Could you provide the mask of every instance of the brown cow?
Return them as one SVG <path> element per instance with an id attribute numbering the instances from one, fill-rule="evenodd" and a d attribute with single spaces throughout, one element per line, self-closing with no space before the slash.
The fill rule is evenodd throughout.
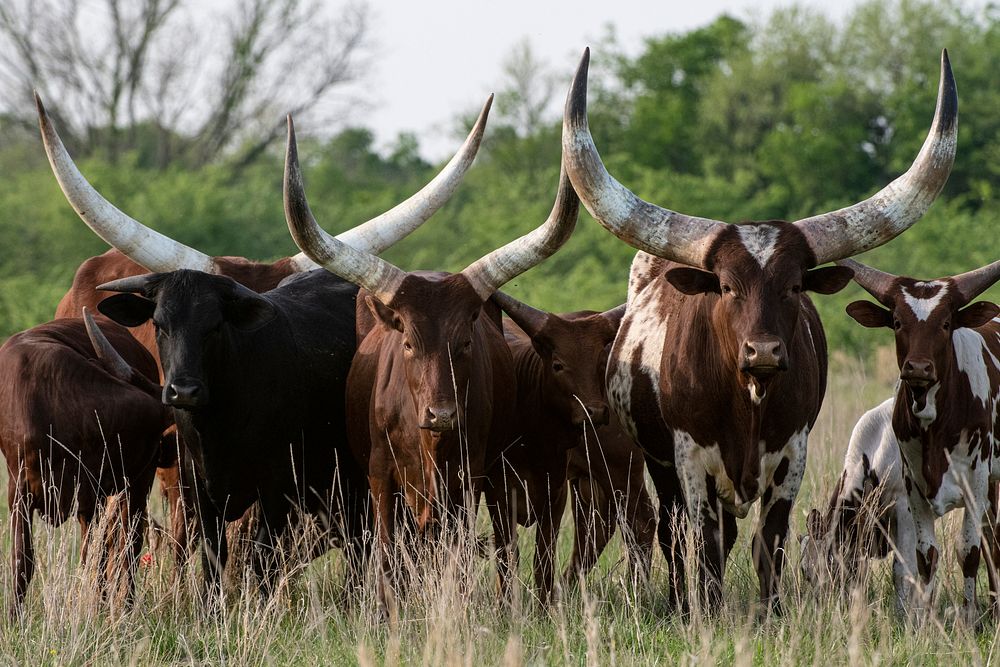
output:
<path id="1" fill-rule="evenodd" d="M 508 444 L 516 394 L 512 363 L 495 306 L 483 307 L 498 287 L 552 255 L 569 237 L 577 219 L 578 201 L 564 173 L 560 177 L 557 200 L 547 221 L 535 230 L 480 259 L 459 273 L 405 272 L 373 255 L 353 249 L 324 233 L 311 215 L 304 192 L 290 119 L 285 181 L 285 206 L 289 227 L 297 245 L 320 265 L 363 288 L 358 297 L 359 311 L 364 303 L 375 319 L 372 327 L 359 317 L 359 331 L 370 329 L 360 344 L 348 378 L 348 435 L 353 453 L 368 474 L 374 506 L 380 569 L 377 598 L 384 613 L 388 613 L 387 577 L 391 574 L 390 560 L 397 517 L 397 497 L 401 495 L 420 531 L 437 523 L 442 508 L 456 512 L 472 508 L 482 489 L 488 452 L 499 452 Z M 511 516 L 502 482 L 494 479 L 486 490 L 493 522 L 502 592 L 509 586 Z"/>
<path id="2" fill-rule="evenodd" d="M 319 267 L 302 253 L 267 263 L 255 262 L 239 257 L 210 257 L 156 232 L 118 210 L 90 185 L 76 167 L 61 141 L 37 94 L 36 101 L 44 146 L 54 173 L 68 201 L 87 225 L 112 246 L 111 250 L 85 261 L 77 271 L 72 285 L 56 309 L 56 317 L 77 317 L 82 307 L 96 308 L 103 296 L 96 291 L 96 286 L 126 277 L 155 272 L 169 272 L 181 269 L 193 269 L 229 277 L 258 293 L 272 290 L 287 276 Z M 391 210 L 337 236 L 344 243 L 373 254 L 380 253 L 416 229 L 450 198 L 473 162 L 481 142 L 492 101 L 491 95 L 459 151 L 437 176 L 421 190 Z M 175 551 L 179 561 L 185 560 L 191 538 L 187 533 L 195 522 L 190 510 L 197 505 L 191 494 L 194 485 L 183 479 L 182 471 L 191 469 L 189 465 L 176 465 L 158 472 L 168 500 Z M 147 322 L 130 330 L 159 363 L 153 325 Z M 181 450 L 180 463 L 186 459 Z"/>
<path id="3" fill-rule="evenodd" d="M 169 420 L 168 409 L 160 403 L 157 365 L 149 353 L 123 328 L 102 318 L 99 327 L 85 310 L 85 319 L 59 319 L 14 335 L 0 349 L 0 447 L 7 462 L 14 582 L 13 612 L 19 611 L 34 571 L 32 520 L 36 510 L 52 524 L 59 525 L 75 510 L 83 538 L 83 560 L 89 549 L 88 531 L 96 513 L 109 497 L 124 493 L 124 503 L 120 510 L 124 543 L 126 591 L 130 593 L 145 529 L 146 501 L 162 457 L 170 454 L 161 447 L 161 436 Z M 108 553 L 101 548 L 100 562 L 105 565 Z"/>
<path id="4" fill-rule="evenodd" d="M 643 460 L 640 452 L 615 423 L 610 424 L 604 377 L 607 355 L 624 311 L 624 306 L 602 313 L 584 311 L 558 315 L 537 310 L 499 291 L 492 297 L 509 317 L 503 328 L 513 356 L 518 388 L 515 440 L 492 465 L 503 467 L 490 477 L 504 476 L 515 497 L 515 515 L 519 524 L 529 526 L 537 521 L 534 577 L 542 603 L 549 601 L 553 584 L 556 541 L 567 495 L 567 480 L 574 494 L 575 541 L 572 560 L 565 577 L 570 582 L 589 571 L 615 531 L 619 503 L 634 539 L 628 539 L 633 565 L 642 577 L 648 570 L 649 552 L 655 527 L 655 514 L 645 489 Z"/>
<path id="5" fill-rule="evenodd" d="M 983 534 L 987 540 L 987 555 L 994 563 L 997 545 L 990 513 L 990 497 L 1000 479 L 1000 418 L 996 407 L 1000 398 L 1000 318 L 1000 307 L 988 301 L 972 301 L 1000 278 L 1000 262 L 957 276 L 930 280 L 917 280 L 881 272 L 852 261 L 841 262 L 855 272 L 855 280 L 879 302 L 855 301 L 846 308 L 849 315 L 864 326 L 894 329 L 900 377 L 892 413 L 892 428 L 903 461 L 902 472 L 906 494 L 895 501 L 913 521 L 900 521 L 896 528 L 895 581 L 899 605 L 919 605 L 910 584 L 918 576 L 930 594 L 939 555 L 934 530 L 935 520 L 954 509 L 965 508 L 957 549 L 964 576 L 964 613 L 970 621 L 976 614 L 976 578 L 981 558 Z M 995 570 L 991 577 L 992 607 L 997 610 Z"/>
<path id="6" fill-rule="evenodd" d="M 683 601 L 683 553 L 675 534 L 678 516 L 686 514 L 698 543 L 700 589 L 712 608 L 720 602 L 725 563 L 736 538 L 736 517 L 745 517 L 756 500 L 762 501 L 753 550 L 762 603 L 778 612 L 778 591 L 790 510 L 797 495 L 805 465 L 807 440 L 825 392 L 827 363 L 823 327 L 806 291 L 829 294 L 842 288 L 851 277 L 844 267 L 812 268 L 886 243 L 918 220 L 943 187 L 953 163 L 957 134 L 957 96 L 946 52 L 942 54 L 939 94 L 933 126 L 912 168 L 871 198 L 843 209 L 794 222 L 753 222 L 737 225 L 684 215 L 641 200 L 606 171 L 588 130 L 586 104 L 589 51 L 584 56 L 569 93 L 564 117 L 563 142 L 565 166 L 583 203 L 600 224 L 639 250 L 631 269 L 626 313 L 610 355 L 607 376 L 609 398 L 626 429 L 642 448 L 660 500 L 659 540 L 672 568 L 671 598 Z"/>

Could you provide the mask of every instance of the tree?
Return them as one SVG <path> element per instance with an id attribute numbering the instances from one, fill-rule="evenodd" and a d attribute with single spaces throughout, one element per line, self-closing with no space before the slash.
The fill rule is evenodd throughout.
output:
<path id="1" fill-rule="evenodd" d="M 196 22 L 185 10 L 184 0 L 104 0 L 88 3 L 77 0 L 7 0 L 0 4 L 0 106 L 0 113 L 27 125 L 35 125 L 32 91 L 37 89 L 58 121 L 64 140 L 80 154 L 98 153 L 115 163 L 125 151 L 145 146 L 151 164 L 162 167 L 175 158 L 194 166 L 210 163 L 226 151 L 238 148 L 237 166 L 253 160 L 282 132 L 284 113 L 302 114 L 320 107 L 366 70 L 368 49 L 368 10 L 365 4 L 347 4 L 335 18 L 328 15 L 317 0 L 241 0 L 220 20 Z"/>

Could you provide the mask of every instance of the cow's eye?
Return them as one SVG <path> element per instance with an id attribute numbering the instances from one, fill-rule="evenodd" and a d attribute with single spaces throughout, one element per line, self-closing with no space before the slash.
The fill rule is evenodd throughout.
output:
<path id="1" fill-rule="evenodd" d="M 902 326 L 901 322 L 898 318 L 894 318 L 893 323 L 893 327 L 895 331 L 897 331 L 901 330 Z"/>
<path id="2" fill-rule="evenodd" d="M 951 323 L 950 320 L 946 320 L 943 324 L 943 330 L 946 331 L 950 331 L 951 327 Z"/>
<path id="3" fill-rule="evenodd" d="M 558 373 L 563 371 L 564 370 L 564 366 L 561 362 L 557 361 L 553 361 L 552 368 L 554 372 Z"/>
<path id="4" fill-rule="evenodd" d="M 731 286 L 727 284 L 722 284 L 721 288 L 723 294 L 728 294 L 726 295 L 732 294 L 733 290 Z"/>
<path id="5" fill-rule="evenodd" d="M 412 346 L 408 341 L 404 341 L 403 343 L 403 347 L 404 351 L 408 352 L 412 352 Z"/>

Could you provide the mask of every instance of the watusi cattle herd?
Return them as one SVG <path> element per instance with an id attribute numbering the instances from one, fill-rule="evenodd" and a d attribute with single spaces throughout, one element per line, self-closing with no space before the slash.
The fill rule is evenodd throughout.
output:
<path id="1" fill-rule="evenodd" d="M 101 588 L 131 596 L 147 523 L 146 504 L 157 474 L 169 503 L 169 528 L 178 568 L 200 547 L 206 604 L 216 600 L 229 555 L 228 523 L 253 519 L 250 564 L 262 597 L 273 594 L 299 530 L 320 527 L 305 560 L 336 546 L 344 550 L 348 594 L 373 572 L 379 612 L 388 617 L 406 586 L 395 553 L 435 539 L 446 550 L 457 525 L 471 525 L 484 504 L 501 602 L 514 593 L 518 526 L 536 526 L 533 587 L 541 605 L 589 573 L 616 530 L 625 540 L 634 584 L 648 585 L 655 540 L 666 558 L 668 604 L 684 610 L 695 598 L 711 610 L 720 606 L 727 560 L 737 538 L 737 519 L 760 507 L 751 550 L 764 613 L 781 612 L 779 591 L 792 512 L 805 470 L 808 441 L 826 392 L 828 348 L 821 321 L 807 293 L 832 294 L 854 280 L 879 303 L 853 302 L 847 314 L 863 326 L 892 328 L 900 367 L 896 395 L 862 416 L 848 447 L 844 470 L 827 507 L 809 512 L 800 565 L 807 581 L 854 573 L 864 560 L 892 555 L 898 613 L 910 618 L 929 606 L 939 557 L 934 520 L 959 506 L 965 511 L 958 546 L 967 615 L 978 615 L 975 581 L 982 562 L 989 569 L 991 611 L 998 611 L 997 484 L 1000 480 L 1000 306 L 974 299 L 1000 279 L 1000 263 L 935 280 L 898 277 L 849 259 L 892 240 L 917 222 L 941 192 L 955 160 L 959 103 L 947 52 L 943 52 L 936 110 L 925 142 L 908 170 L 865 201 L 797 221 L 723 222 L 680 213 L 640 199 L 606 171 L 587 124 L 588 48 L 571 84 L 564 109 L 561 168 L 551 213 L 538 227 L 454 273 L 404 270 L 377 256 L 428 220 L 456 191 L 483 141 L 492 95 L 454 159 L 424 188 L 394 208 L 336 237 L 326 233 L 309 208 L 291 116 L 285 154 L 284 207 L 287 226 L 301 253 L 272 263 L 205 255 L 144 226 L 102 197 L 73 164 L 39 98 L 36 102 L 44 147 L 63 194 L 82 220 L 113 248 L 81 264 L 52 321 L 14 335 L 0 349 L 0 444 L 7 462 L 14 594 L 11 614 L 19 614 L 35 568 L 31 523 L 36 512 L 57 525 L 75 512 L 83 535 L 83 560 L 98 558 Z M 498 290 L 558 251 L 576 226 L 580 203 L 612 234 L 638 250 L 628 279 L 626 304 L 606 312 L 547 313 Z M 573 555 L 563 575 L 557 575 L 556 544 L 567 503 L 572 507 Z M 94 515 L 106 507 L 119 530 L 113 537 L 87 538 Z"/>

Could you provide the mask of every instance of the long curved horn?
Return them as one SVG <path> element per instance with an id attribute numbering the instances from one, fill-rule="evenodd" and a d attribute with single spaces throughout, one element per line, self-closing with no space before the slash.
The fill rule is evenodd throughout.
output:
<path id="1" fill-rule="evenodd" d="M 479 259 L 461 272 L 484 302 L 503 284 L 538 264 L 556 252 L 571 236 L 577 221 L 580 201 L 575 192 L 565 167 L 561 166 L 558 191 L 554 205 L 546 221 L 534 230 Z"/>
<path id="2" fill-rule="evenodd" d="M 144 274 L 119 279 L 98 285 L 95 289 L 98 291 L 109 291 L 121 293 L 135 293 L 145 295 L 147 289 L 156 275 L 157 274 Z"/>
<path id="3" fill-rule="evenodd" d="M 108 372 L 119 379 L 127 382 L 131 380 L 134 372 L 130 365 L 126 362 L 108 340 L 96 323 L 87 307 L 83 307 L 83 317 L 88 336 L 100 362 Z"/>
<path id="4" fill-rule="evenodd" d="M 312 214 L 307 201 L 297 154 L 297 148 L 292 118 L 288 115 L 287 124 L 288 128 L 283 193 L 286 221 L 296 245 L 313 261 L 327 270 L 366 289 L 384 303 L 389 303 L 406 274 L 394 265 L 368 252 L 358 249 L 330 235 L 319 226 Z"/>
<path id="5" fill-rule="evenodd" d="M 81 174 L 63 144 L 45 110 L 40 98 L 36 92 L 35 99 L 43 143 L 53 172 L 66 198 L 83 221 L 99 236 L 109 244 L 148 270 L 156 272 L 167 272 L 179 269 L 193 269 L 212 273 L 215 267 L 212 258 L 147 227 L 125 214 L 100 195 Z"/>
<path id="6" fill-rule="evenodd" d="M 632 246 L 658 256 L 690 265 L 705 268 L 706 255 L 712 239 L 724 228 L 725 223 L 709 219 L 689 216 L 645 202 L 612 177 L 605 167 L 595 146 L 589 128 L 587 116 L 587 82 L 590 52 L 588 47 L 584 53 L 567 97 L 564 115 L 562 140 L 564 161 L 571 180 L 585 207 L 598 222 L 616 236 Z"/>
<path id="7" fill-rule="evenodd" d="M 989 265 L 952 277 L 966 304 L 970 302 L 1000 279 L 1000 260 Z"/>
<path id="8" fill-rule="evenodd" d="M 853 280 L 887 308 L 893 308 L 893 302 L 889 293 L 894 283 L 898 279 L 895 275 L 872 268 L 850 259 L 836 261 L 837 265 L 852 269 L 854 273 Z"/>
<path id="9" fill-rule="evenodd" d="M 549 317 L 548 313 L 534 308 L 500 291 L 495 291 L 491 297 L 510 318 L 514 322 L 530 337 L 535 337 L 545 325 Z"/>
<path id="10" fill-rule="evenodd" d="M 439 173 L 419 191 L 390 210 L 335 237 L 344 243 L 362 251 L 378 255 L 414 231 L 446 203 L 452 196 L 475 159 L 483 137 L 493 99 L 491 93 L 482 109 L 476 122 L 459 150 Z M 305 253 L 300 253 L 291 259 L 293 264 L 301 271 L 319 268 Z"/>
<path id="11" fill-rule="evenodd" d="M 932 125 L 919 153 L 908 170 L 870 198 L 846 208 L 800 220 L 795 223 L 805 235 L 819 264 L 855 255 L 888 242 L 917 222 L 927 210 L 942 190 L 952 169 L 956 152 L 958 125 L 958 103 L 956 87 L 947 52 L 943 50 L 941 56 L 941 70 L 936 108 Z"/>
<path id="12" fill-rule="evenodd" d="M 620 324 L 626 313 L 626 308 L 627 304 L 622 304 L 608 311 L 604 311 L 601 315 L 612 323 L 616 331 L 620 326 Z"/>

